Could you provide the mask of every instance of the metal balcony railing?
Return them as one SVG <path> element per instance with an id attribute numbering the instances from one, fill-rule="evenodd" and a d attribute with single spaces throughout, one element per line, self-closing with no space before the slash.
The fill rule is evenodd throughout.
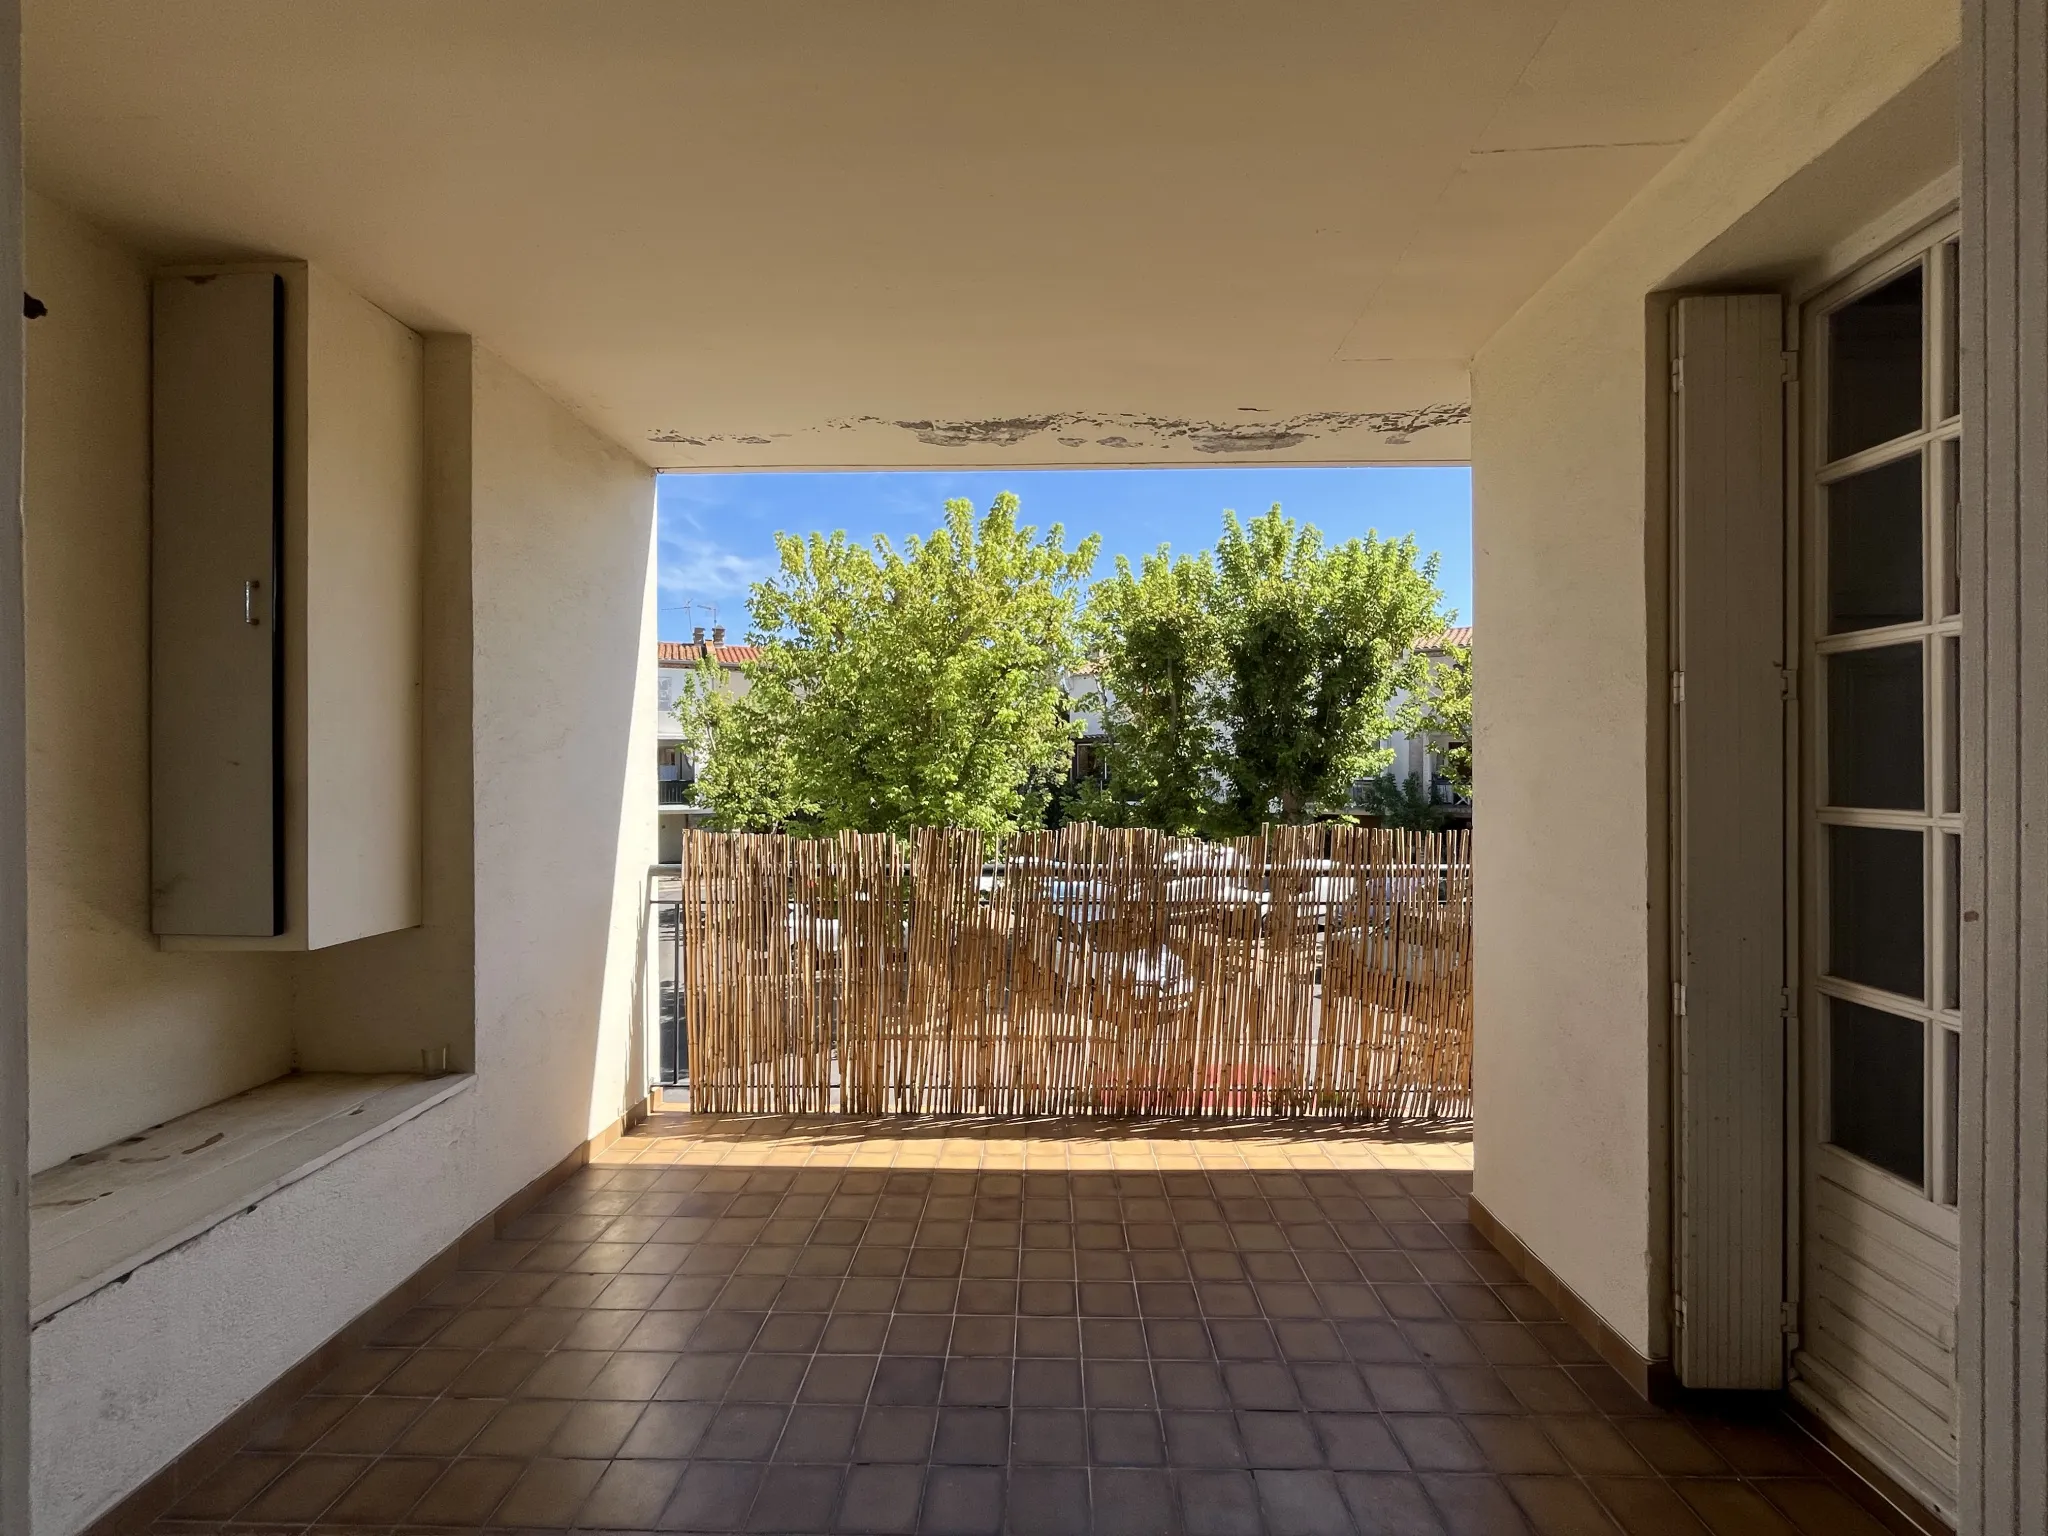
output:
<path id="1" fill-rule="evenodd" d="M 668 1089 L 688 1082 L 688 1042 L 683 1007 L 679 867 L 656 864 L 649 869 L 647 1015 L 653 1059 L 648 1062 L 652 1082 Z"/>

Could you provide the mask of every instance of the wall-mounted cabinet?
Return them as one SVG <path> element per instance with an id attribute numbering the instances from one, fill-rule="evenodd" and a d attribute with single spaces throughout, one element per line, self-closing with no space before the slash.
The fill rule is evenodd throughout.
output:
<path id="1" fill-rule="evenodd" d="M 156 280 L 154 306 L 151 734 L 153 927 L 167 947 L 314 949 L 415 925 L 420 921 L 421 606 L 423 398 L 421 338 L 380 310 L 303 263 L 169 271 Z"/>

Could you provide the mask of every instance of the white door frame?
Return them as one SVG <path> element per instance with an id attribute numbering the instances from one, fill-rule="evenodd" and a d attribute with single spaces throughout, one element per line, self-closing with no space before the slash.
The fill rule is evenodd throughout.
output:
<path id="1" fill-rule="evenodd" d="M 1959 620 L 1952 589 L 1950 469 L 1960 424 L 1953 399 L 1948 296 L 1956 215 L 1938 206 L 1932 217 L 1897 219 L 1898 235 L 1808 290 L 1800 307 L 1802 407 L 1796 414 L 1799 489 L 1791 513 L 1800 545 L 1793 617 L 1800 668 L 1799 836 L 1798 1141 L 1787 1162 L 1797 1170 L 1790 1207 L 1797 1259 L 1787 1290 L 1798 1299 L 1798 1345 L 1790 1387 L 1795 1398 L 1944 1518 L 1955 1510 L 1954 1307 L 1959 1265 L 1946 1050 L 1960 1024 L 1945 984 L 1952 895 L 1940 877 L 1961 816 L 1944 747 L 1949 658 Z M 1904 830 L 1920 838 L 1923 989 L 1918 1001 L 1831 976 L 1825 965 L 1828 830 L 1835 826 Z M 1919 1186 L 1841 1149 L 1828 1132 L 1828 1015 L 1839 1005 L 1863 1005 L 1889 1017 L 1910 1019 L 1922 1030 L 1922 1174 Z M 1921 801 L 1918 810 L 1830 806 L 1827 696 L 1832 658 L 1893 652 L 1908 645 L 1919 653 L 1921 675 Z M 1830 316 L 1917 268 L 1922 275 L 1921 404 L 1917 428 L 1831 459 L 1827 442 Z M 1921 603 L 1918 619 L 1827 631 L 1827 485 L 1919 465 Z M 1826 1244 L 1822 1211 L 1855 1237 Z M 1925 209 L 1924 193 L 1904 206 Z M 1883 1325 L 1863 1315 L 1881 1308 Z"/>

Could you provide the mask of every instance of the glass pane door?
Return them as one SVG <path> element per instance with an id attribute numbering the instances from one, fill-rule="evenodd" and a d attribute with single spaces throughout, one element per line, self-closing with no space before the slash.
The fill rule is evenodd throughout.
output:
<path id="1" fill-rule="evenodd" d="M 1953 1179 L 1943 1143 L 1956 1085 L 1944 1065 L 1957 1024 L 1952 1003 L 1954 882 L 1944 876 L 1959 823 L 1955 648 L 1960 627 L 1954 565 L 1958 418 L 1946 314 L 1930 308 L 1928 296 L 1944 292 L 1956 257 L 1952 240 L 1924 245 L 1827 308 L 1819 320 L 1824 360 L 1819 445 L 1811 478 L 1810 741 L 1814 986 L 1823 1088 L 1817 1107 L 1819 1142 L 1900 1180 L 1923 1198 L 1942 1204 Z"/>
<path id="2" fill-rule="evenodd" d="M 1807 309 L 1804 482 L 1803 760 L 1800 1227 L 1800 1324 L 1792 1390 L 1818 1412 L 1886 1451 L 1886 1468 L 1937 1505 L 1952 1507 L 1954 1470 L 1955 1098 L 1961 1027 L 1955 965 L 1960 814 L 1956 655 L 1962 621 L 1955 567 L 1960 423 L 1947 293 L 1957 261 L 1952 228 L 1939 226 L 1831 290 Z"/>

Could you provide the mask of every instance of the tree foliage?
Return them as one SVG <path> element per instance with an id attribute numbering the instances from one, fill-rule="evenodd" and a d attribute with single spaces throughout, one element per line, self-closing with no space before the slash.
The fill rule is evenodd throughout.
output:
<path id="1" fill-rule="evenodd" d="M 1199 831 L 1213 816 L 1218 725 L 1213 697 L 1223 653 L 1222 627 L 1215 606 L 1215 568 L 1206 554 L 1173 559 L 1165 547 L 1143 558 L 1136 573 L 1121 555 L 1114 574 L 1096 585 L 1089 601 L 1085 631 L 1100 686 L 1097 696 L 1105 716 L 1104 758 L 1110 790 L 1090 797 L 1080 810 L 1095 820 L 1150 826 L 1179 836 Z"/>
<path id="2" fill-rule="evenodd" d="M 1449 738 L 1441 753 L 1442 774 L 1468 801 L 1473 796 L 1473 774 L 1472 655 L 1470 646 L 1447 646 L 1444 659 L 1430 664 L 1422 713 L 1422 726 Z"/>
<path id="3" fill-rule="evenodd" d="M 927 538 L 854 544 L 843 535 L 777 536 L 781 570 L 752 590 L 749 606 L 760 657 L 747 666 L 745 692 L 721 688 L 713 670 L 699 671 L 678 709 L 695 757 L 705 764 L 700 791 L 720 827 L 887 831 L 951 824 L 999 834 L 1040 819 L 1048 777 L 1063 772 L 1076 730 L 1067 717 L 1062 675 L 1080 661 L 1074 627 L 1080 592 L 1100 543 L 1094 536 L 1068 551 L 1058 524 L 1044 533 L 1017 523 L 1018 499 L 1006 492 L 978 519 L 965 499 L 947 502 L 945 525 Z"/>
<path id="4" fill-rule="evenodd" d="M 1300 820 L 1318 806 L 1347 800 L 1351 783 L 1384 768 L 1396 694 L 1415 692 L 1423 672 L 1414 641 L 1442 626 L 1436 556 L 1421 559 L 1413 537 L 1387 541 L 1374 534 L 1326 548 L 1319 530 L 1285 517 L 1277 504 L 1246 525 L 1228 511 L 1216 550 L 1172 561 L 1163 548 L 1134 576 L 1125 565 L 1096 589 L 1087 614 L 1104 697 L 1109 781 L 1102 813 L 1170 830 L 1248 831 L 1271 819 Z"/>
<path id="5" fill-rule="evenodd" d="M 1267 820 L 1275 807 L 1290 822 L 1316 804 L 1346 798 L 1351 783 L 1383 767 L 1388 756 L 1379 744 L 1393 723 L 1388 709 L 1395 692 L 1413 689 L 1422 672 L 1413 642 L 1441 625 L 1436 555 L 1420 561 L 1413 536 L 1387 541 L 1372 533 L 1326 550 L 1318 529 L 1299 526 L 1276 505 L 1246 527 L 1230 512 L 1217 551 L 1219 605 L 1226 637 L 1221 716 L 1231 742 L 1227 770 L 1236 822 L 1247 830 Z"/>
<path id="6" fill-rule="evenodd" d="M 1419 774 L 1412 773 L 1400 778 L 1391 772 L 1384 772 L 1364 782 L 1361 808 L 1381 826 L 1421 831 L 1439 831 L 1446 823 L 1445 809 L 1435 802 Z"/>

